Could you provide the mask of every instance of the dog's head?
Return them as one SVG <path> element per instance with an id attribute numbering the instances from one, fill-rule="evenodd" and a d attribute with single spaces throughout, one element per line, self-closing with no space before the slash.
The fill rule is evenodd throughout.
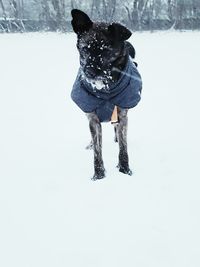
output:
<path id="1" fill-rule="evenodd" d="M 116 23 L 109 24 L 101 22 L 102 23 L 94 23 L 88 16 L 88 15 L 81 11 L 74 8 L 71 13 L 73 18 L 71 23 L 74 31 L 77 35 L 78 38 L 77 43 L 77 47 L 79 51 L 80 55 L 80 63 L 83 75 L 86 80 L 93 85 L 97 89 L 101 89 L 107 87 L 111 83 L 118 79 L 119 73 L 115 71 L 117 69 L 122 70 L 126 63 L 127 59 L 127 52 L 125 48 L 125 41 L 131 36 L 131 32 L 125 27 L 120 24 Z"/>

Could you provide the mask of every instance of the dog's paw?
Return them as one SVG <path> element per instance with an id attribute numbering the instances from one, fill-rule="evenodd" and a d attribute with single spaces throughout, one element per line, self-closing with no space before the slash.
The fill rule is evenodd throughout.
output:
<path id="1" fill-rule="evenodd" d="M 105 178 L 105 170 L 101 170 L 103 171 L 99 171 L 99 172 L 94 174 L 94 176 L 90 179 L 93 181 L 99 180 Z"/>
<path id="2" fill-rule="evenodd" d="M 129 169 L 119 168 L 119 172 L 126 174 L 130 176 L 132 176 L 133 173 L 131 169 L 127 168 Z"/>
<path id="3" fill-rule="evenodd" d="M 130 176 L 132 176 L 133 172 L 132 171 L 129 167 L 125 167 L 118 165 L 117 164 L 117 168 L 119 169 L 119 172 L 126 174 Z"/>

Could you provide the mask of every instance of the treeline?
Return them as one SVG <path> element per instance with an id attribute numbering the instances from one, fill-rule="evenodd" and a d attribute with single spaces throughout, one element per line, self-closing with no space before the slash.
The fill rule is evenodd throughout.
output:
<path id="1" fill-rule="evenodd" d="M 200 0 L 116 0 L 36 0 L 0 0 L 0 32 L 16 32 L 39 31 L 70 31 L 71 27 L 70 23 L 71 19 L 70 13 L 71 9 L 76 8 L 80 9 L 88 13 L 93 19 L 102 20 L 109 22 L 116 21 L 123 23 L 133 30 L 164 30 L 172 28 L 175 29 L 200 29 Z"/>

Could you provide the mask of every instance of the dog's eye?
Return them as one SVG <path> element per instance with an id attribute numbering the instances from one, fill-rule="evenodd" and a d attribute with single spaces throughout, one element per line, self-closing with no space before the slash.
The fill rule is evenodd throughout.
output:
<path id="1" fill-rule="evenodd" d="M 111 47 L 107 46 L 102 49 L 103 53 L 110 53 L 108 52 L 112 51 Z"/>

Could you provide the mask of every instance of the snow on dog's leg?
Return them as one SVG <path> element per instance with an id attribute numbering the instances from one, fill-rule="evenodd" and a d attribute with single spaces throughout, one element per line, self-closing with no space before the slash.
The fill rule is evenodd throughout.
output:
<path id="1" fill-rule="evenodd" d="M 119 171 L 125 174 L 132 175 L 132 172 L 129 167 L 129 161 L 127 149 L 127 129 L 128 119 L 127 114 L 128 110 L 126 109 L 119 109 L 119 123 L 117 129 L 117 134 L 119 146 L 119 163 L 118 165 Z"/>
<path id="2" fill-rule="evenodd" d="M 102 129 L 101 124 L 96 114 L 94 113 L 88 113 L 87 116 L 89 120 L 89 125 L 92 138 L 93 147 L 94 153 L 94 169 L 95 173 L 93 177 L 93 180 L 101 179 L 105 177 L 105 171 L 102 156 Z"/>

